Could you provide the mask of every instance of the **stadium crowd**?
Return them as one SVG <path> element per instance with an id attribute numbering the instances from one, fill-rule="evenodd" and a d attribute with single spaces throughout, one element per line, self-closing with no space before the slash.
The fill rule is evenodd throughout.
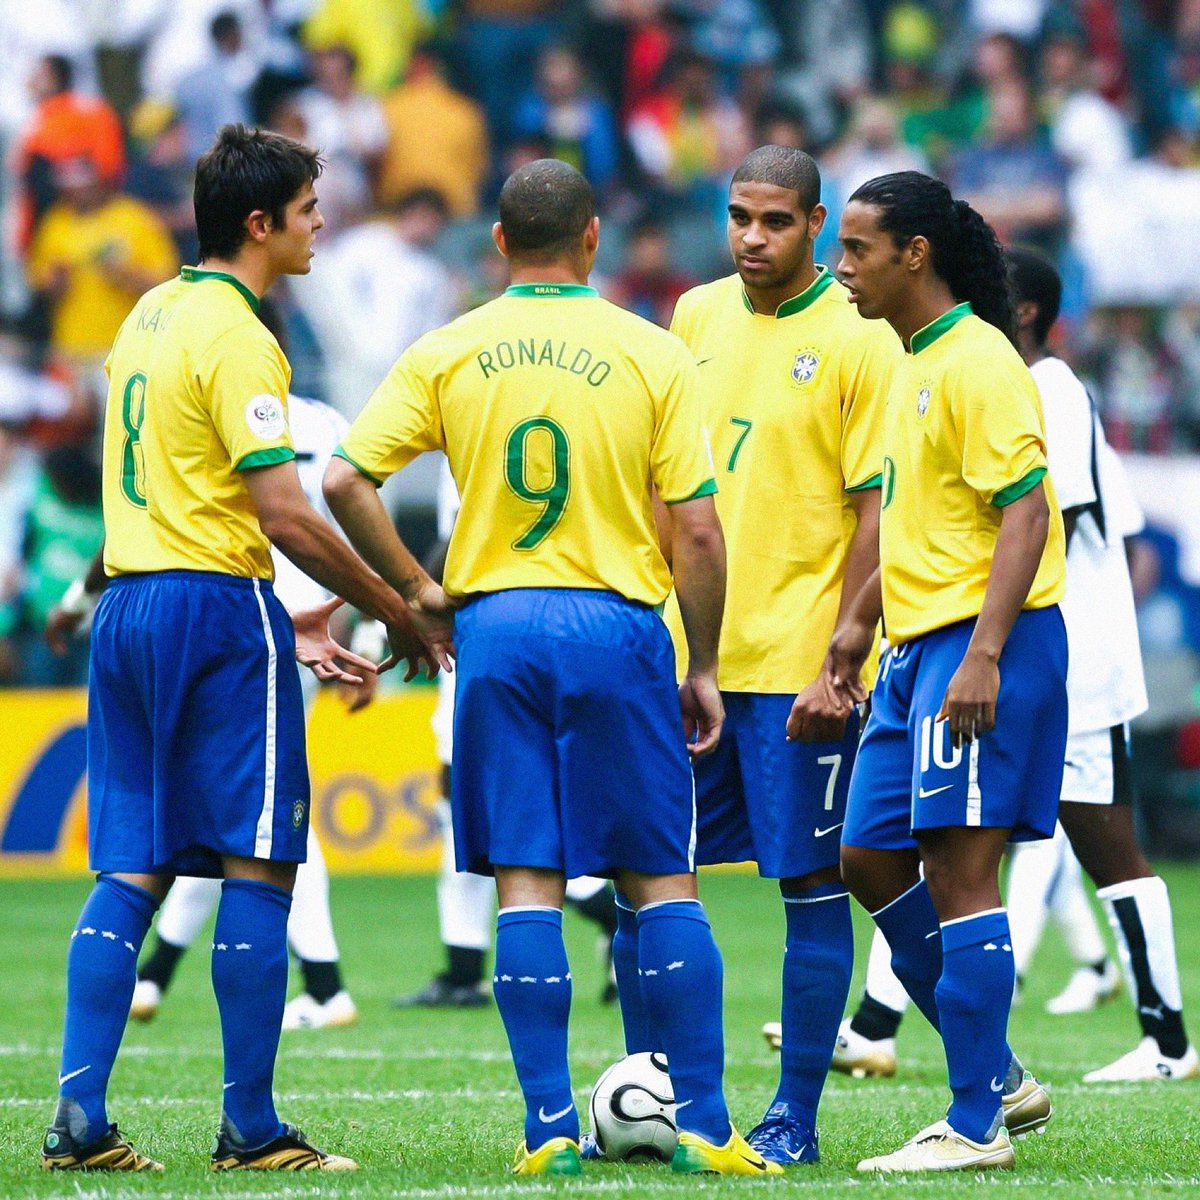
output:
<path id="1" fill-rule="evenodd" d="M 96 447 L 105 353 L 138 294 L 197 257 L 190 183 L 195 160 L 225 122 L 263 123 L 319 147 L 328 165 L 319 187 L 326 223 L 313 275 L 276 290 L 288 329 L 294 392 L 327 400 L 353 417 L 400 352 L 421 334 L 502 290 L 504 269 L 488 238 L 497 186 L 520 163 L 551 154 L 579 166 L 595 186 L 606 222 L 598 284 L 609 298 L 666 325 L 677 297 L 696 282 L 725 272 L 723 210 L 730 171 L 750 147 L 767 142 L 804 147 L 819 158 L 830 215 L 817 254 L 835 263 L 837 215 L 849 192 L 872 175 L 912 167 L 941 175 L 1008 240 L 1037 246 L 1056 258 L 1068 288 L 1054 343 L 1089 381 L 1115 447 L 1160 456 L 1200 447 L 1200 249 L 1184 217 L 1200 203 L 1200 3 L 1195 0 L 694 0 L 211 0 L 116 0 L 96 6 L 49 0 L 0 12 L 3 243 L 0 255 L 0 681 L 71 685 L 86 674 L 86 646 L 56 659 L 38 636 L 47 612 L 91 557 L 102 536 Z M 1177 613 L 1173 633 L 1148 640 L 1172 656 L 1193 642 L 1200 591 L 1171 575 L 1170 553 L 1160 555 L 1158 601 Z"/>

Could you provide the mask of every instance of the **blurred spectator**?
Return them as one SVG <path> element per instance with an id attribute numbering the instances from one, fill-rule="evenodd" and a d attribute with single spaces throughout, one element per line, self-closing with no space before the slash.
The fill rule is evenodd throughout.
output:
<path id="1" fill-rule="evenodd" d="M 843 202 L 864 182 L 881 175 L 907 170 L 929 172 L 931 168 L 927 158 L 919 149 L 900 141 L 898 114 L 887 100 L 876 97 L 867 97 L 860 101 L 854 111 L 847 137 L 832 148 L 823 160 L 823 175 L 829 176 Z"/>
<path id="2" fill-rule="evenodd" d="M 146 99 L 135 110 L 131 117 L 130 134 L 134 149 L 127 174 L 125 191 L 130 196 L 148 205 L 163 222 L 172 235 L 181 261 L 195 264 L 198 260 L 198 246 L 192 192 L 195 159 L 189 150 L 186 129 L 177 111 L 170 104 Z"/>
<path id="3" fill-rule="evenodd" d="M 36 107 L 17 144 L 16 171 L 24 188 L 19 243 L 26 248 L 37 223 L 58 197 L 53 174 L 57 165 L 80 156 L 88 156 L 105 182 L 118 184 L 125 168 L 125 148 L 120 122 L 114 110 L 102 100 L 73 91 L 74 71 L 71 61 L 60 55 L 49 55 L 41 59 L 28 85 Z"/>
<path id="4" fill-rule="evenodd" d="M 304 43 L 313 50 L 322 50 L 342 46 L 348 47 L 354 55 L 356 81 L 367 92 L 380 94 L 403 78 L 413 46 L 428 32 L 442 4 L 422 0 L 319 0 L 316 9 L 303 25 Z"/>
<path id="5" fill-rule="evenodd" d="M 951 185 L 956 195 L 970 202 L 994 228 L 1003 241 L 1033 243 L 1045 249 L 1054 250 L 1065 227 L 1065 164 L 1036 131 L 1032 99 L 1027 85 L 1020 82 L 1004 82 L 991 93 L 988 129 L 984 139 L 962 151 L 952 163 Z"/>
<path id="6" fill-rule="evenodd" d="M 747 71 L 757 68 L 770 68 L 781 56 L 782 42 L 778 31 L 758 0 L 717 0 L 712 4 L 701 7 L 690 37 L 690 44 L 698 52 L 714 63 L 722 74 L 722 85 L 727 92 L 737 91 L 744 82 Z"/>
<path id="7" fill-rule="evenodd" d="M 623 268 L 610 280 L 608 295 L 613 302 L 665 328 L 670 326 L 676 302 L 682 294 L 700 282 L 697 278 L 677 270 L 673 266 L 667 228 L 657 220 L 643 219 L 630 230 L 625 251 Z"/>
<path id="8" fill-rule="evenodd" d="M 262 64 L 268 47 L 267 34 L 271 22 L 278 19 L 280 11 L 306 11 L 314 0 L 210 0 L 168 0 L 167 18 L 159 22 L 147 45 L 142 68 L 142 90 L 144 95 L 157 99 L 166 99 L 174 96 L 181 80 L 208 60 L 211 50 L 211 29 L 214 19 L 222 13 L 234 14 L 240 24 L 245 51 L 258 65 Z"/>
<path id="9" fill-rule="evenodd" d="M 46 453 L 25 514 L 21 569 L 0 611 L 0 638 L 13 639 L 20 648 L 21 681 L 28 686 L 80 686 L 87 681 L 87 643 L 76 639 L 63 659 L 54 656 L 42 641 L 41 632 L 51 608 L 60 600 L 70 584 L 86 570 L 104 538 L 99 465 L 80 447 L 62 447 Z"/>
<path id="10" fill-rule="evenodd" d="M 248 123 L 250 119 L 249 92 L 259 72 L 259 63 L 246 47 L 241 22 L 232 11 L 224 11 L 214 17 L 209 28 L 210 44 L 207 58 L 185 75 L 176 86 L 174 100 L 186 131 L 187 152 L 193 160 L 199 158 L 211 145 L 218 131 L 226 124 Z"/>
<path id="11" fill-rule="evenodd" d="M 729 174 L 749 149 L 750 132 L 741 110 L 718 92 L 716 72 L 708 59 L 691 52 L 682 52 L 665 68 L 662 86 L 632 113 L 626 132 L 640 168 L 663 195 L 698 211 L 716 211 L 723 209 Z"/>
<path id="12" fill-rule="evenodd" d="M 306 140 L 320 151 L 327 164 L 319 185 L 323 213 L 332 230 L 343 229 L 364 215 L 370 207 L 373 183 L 388 142 L 388 129 L 379 99 L 362 91 L 355 82 L 355 54 L 345 46 L 334 46 L 312 52 L 311 63 L 314 84 L 296 96 L 296 103 L 304 123 Z"/>
<path id="13" fill-rule="evenodd" d="M 1139 450 L 1162 454 L 1171 448 L 1172 437 L 1170 424 L 1175 386 L 1173 358 L 1159 330 L 1155 313 L 1145 307 L 1118 307 L 1096 313 L 1089 332 L 1085 365 L 1097 388 L 1097 399 L 1111 445 L 1119 451 Z"/>
<path id="14" fill-rule="evenodd" d="M 354 417 L 405 349 L 421 335 L 449 321 L 457 312 L 455 282 L 430 251 L 444 230 L 449 211 L 442 194 L 431 189 L 419 189 L 398 200 L 385 215 L 341 234 L 319 253 L 319 265 L 313 276 L 296 280 L 296 292 L 319 338 L 327 365 L 329 401 L 349 417 Z"/>
<path id="15" fill-rule="evenodd" d="M 444 60 L 431 46 L 417 49 L 410 62 L 407 79 L 383 100 L 382 105 L 389 136 L 381 167 L 378 200 L 388 204 L 419 187 L 434 187 L 444 195 L 453 217 L 468 217 L 476 214 L 489 163 L 486 121 L 480 105 L 448 84 Z"/>
<path id="16" fill-rule="evenodd" d="M 105 357 L 121 324 L 143 292 L 170 276 L 179 264 L 175 248 L 165 225 L 146 204 L 117 193 L 86 156 L 60 163 L 55 172 L 56 185 L 63 198 L 45 215 L 31 247 L 27 267 L 31 286 L 48 300 L 51 314 L 51 348 L 73 359 L 93 360 Z"/>
<path id="17" fill-rule="evenodd" d="M 1049 39 L 1043 50 L 1041 62 L 1043 110 L 1050 126 L 1051 145 L 1071 168 L 1108 169 L 1120 166 L 1132 157 L 1133 150 L 1126 120 L 1120 110 L 1098 92 L 1091 82 L 1091 68 L 1086 58 L 1084 44 L 1077 36 L 1061 35 Z"/>
<path id="18" fill-rule="evenodd" d="M 512 114 L 519 99 L 533 88 L 535 67 L 540 53 L 561 34 L 560 0 L 463 0 L 459 30 L 460 47 L 465 79 L 469 80 L 486 113 L 492 145 L 498 153 L 505 151 L 513 137 Z"/>
<path id="19" fill-rule="evenodd" d="M 513 115 L 513 131 L 518 138 L 540 137 L 549 145 L 551 156 L 570 163 L 584 174 L 602 200 L 614 184 L 618 165 L 618 135 L 613 115 L 608 103 L 588 87 L 583 67 L 576 52 L 564 46 L 556 45 L 545 49 L 538 63 L 536 88 L 519 100 Z"/>

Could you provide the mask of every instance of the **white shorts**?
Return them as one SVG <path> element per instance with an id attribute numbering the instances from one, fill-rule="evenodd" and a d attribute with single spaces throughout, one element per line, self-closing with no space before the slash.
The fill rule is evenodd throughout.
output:
<path id="1" fill-rule="evenodd" d="M 1132 803 L 1127 726 L 1118 725 L 1108 729 L 1070 735 L 1067 741 L 1061 801 L 1097 805 L 1128 805 Z"/>

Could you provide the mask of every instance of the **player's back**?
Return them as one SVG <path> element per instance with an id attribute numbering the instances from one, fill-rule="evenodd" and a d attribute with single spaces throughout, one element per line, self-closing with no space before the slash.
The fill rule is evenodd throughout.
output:
<path id="1" fill-rule="evenodd" d="M 669 504 L 715 490 L 695 389 L 695 367 L 685 347 L 673 336 L 599 298 L 593 288 L 540 284 L 512 288 L 503 296 L 420 340 L 402 357 L 342 445 L 346 456 L 368 474 L 396 469 L 421 449 L 445 448 L 463 503 L 449 547 L 445 578 L 448 593 L 460 595 L 533 587 L 605 589 L 650 605 L 660 603 L 670 587 L 670 573 L 659 548 L 653 520 L 651 482 Z"/>
<path id="2" fill-rule="evenodd" d="M 257 298 L 232 277 L 185 268 L 181 275 L 145 294 L 120 329 L 107 363 L 109 378 L 104 451 L 105 566 L 110 575 L 184 569 L 271 578 L 270 550 L 238 471 L 293 458 L 285 408 L 288 368 L 277 342 L 256 317 Z"/>

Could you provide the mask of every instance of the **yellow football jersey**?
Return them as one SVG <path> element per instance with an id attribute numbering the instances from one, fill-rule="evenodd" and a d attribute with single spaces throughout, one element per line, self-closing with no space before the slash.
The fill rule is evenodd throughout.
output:
<path id="1" fill-rule="evenodd" d="M 202 570 L 247 577 L 274 578 L 270 548 L 239 472 L 295 458 L 286 417 L 290 369 L 276 340 L 257 317 L 258 298 L 232 276 L 185 267 L 179 277 L 146 292 L 122 326 L 105 365 L 109 378 L 104 440 L 105 569 L 109 575 L 177 569 Z"/>
<path id="2" fill-rule="evenodd" d="M 849 493 L 879 486 L 882 461 L 882 416 L 893 370 L 903 355 L 900 341 L 886 321 L 864 321 L 850 303 L 846 289 L 823 268 L 814 282 L 772 315 L 755 314 L 736 275 L 694 289 L 679 299 L 672 325 L 698 361 L 704 415 L 712 443 L 719 489 L 716 503 L 727 541 L 728 585 L 720 649 L 719 685 L 725 690 L 764 693 L 798 692 L 819 674 L 837 618 L 846 555 L 857 524 Z M 680 653 L 684 644 L 677 604 L 671 599 L 666 615 Z"/>
<path id="3" fill-rule="evenodd" d="M 685 347 L 670 334 L 599 298 L 594 289 L 578 285 L 535 284 L 510 287 L 502 297 L 421 338 L 404 353 L 353 424 L 338 453 L 378 483 L 425 450 L 444 448 L 463 501 L 446 556 L 446 592 L 458 596 L 515 588 L 548 587 L 605 589 L 651 605 L 661 603 L 670 588 L 670 575 L 654 530 L 650 482 L 669 504 L 710 494 L 716 490 L 696 393 L 696 368 Z"/>
<path id="4" fill-rule="evenodd" d="M 1063 596 L 1065 581 L 1065 536 L 1060 511 L 1047 470 L 1044 418 L 1038 389 L 1025 363 L 1002 333 L 973 314 L 969 304 L 960 304 L 914 335 L 887 401 L 881 527 L 881 557 L 885 628 L 889 640 L 895 645 L 976 615 L 981 611 L 1004 507 L 1043 482 L 1051 513 L 1046 548 L 1024 608 L 1049 607 Z"/>

